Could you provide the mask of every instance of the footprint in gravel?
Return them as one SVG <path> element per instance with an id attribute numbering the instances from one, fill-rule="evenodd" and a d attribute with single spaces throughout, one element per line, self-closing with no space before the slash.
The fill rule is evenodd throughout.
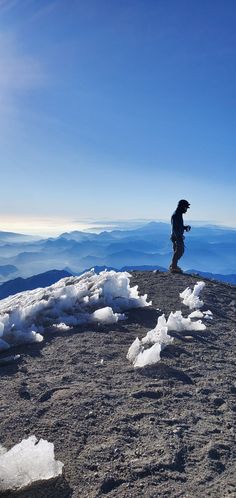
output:
<path id="1" fill-rule="evenodd" d="M 215 396 L 213 396 L 212 399 L 213 405 L 217 408 L 222 406 L 225 402 L 225 400 L 223 398 Z"/>
<path id="2" fill-rule="evenodd" d="M 49 408 L 41 408 L 43 409 L 39 409 L 36 414 L 37 418 L 41 418 L 42 417 L 47 413 L 48 409 Z"/>
<path id="3" fill-rule="evenodd" d="M 219 443 L 210 443 L 207 454 L 211 468 L 212 466 L 216 472 L 219 473 L 223 472 L 225 469 L 225 465 L 230 455 L 230 448 L 228 445 Z"/>
<path id="4" fill-rule="evenodd" d="M 38 401 L 40 402 L 44 402 L 49 400 L 54 392 L 55 392 L 55 389 L 51 389 L 46 391 L 40 396 Z"/>
<path id="5" fill-rule="evenodd" d="M 148 391 L 138 391 L 131 394 L 132 397 L 137 399 L 146 398 L 155 399 L 159 399 L 163 396 L 163 392 L 161 391 L 150 391 L 146 390 Z"/>
<path id="6" fill-rule="evenodd" d="M 19 395 L 22 399 L 30 400 L 31 398 L 30 392 L 29 391 L 25 385 L 24 385 L 20 387 L 18 391 Z"/>
<path id="7" fill-rule="evenodd" d="M 113 490 L 117 488 L 122 484 L 124 483 L 124 480 L 119 479 L 112 476 L 109 476 L 105 478 L 101 486 L 100 490 L 101 494 L 107 494 L 111 492 Z"/>

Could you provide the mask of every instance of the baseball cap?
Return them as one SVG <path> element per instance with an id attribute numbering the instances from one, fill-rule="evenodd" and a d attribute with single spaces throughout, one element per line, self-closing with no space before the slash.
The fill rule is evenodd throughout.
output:
<path id="1" fill-rule="evenodd" d="M 178 204 L 180 206 L 187 207 L 187 209 L 190 205 L 190 204 L 187 200 L 183 199 L 181 199 Z"/>

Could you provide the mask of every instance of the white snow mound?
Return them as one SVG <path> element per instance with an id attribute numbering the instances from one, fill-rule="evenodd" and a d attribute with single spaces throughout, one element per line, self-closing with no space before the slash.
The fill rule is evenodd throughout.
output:
<path id="1" fill-rule="evenodd" d="M 132 363 L 134 367 L 143 367 L 148 365 L 157 363 L 161 359 L 160 355 L 162 350 L 173 342 L 174 339 L 168 333 L 168 331 L 194 331 L 205 330 L 206 326 L 199 320 L 192 321 L 190 315 L 186 318 L 183 317 L 181 311 L 173 312 L 171 312 L 167 321 L 164 314 L 158 317 L 157 324 L 155 328 L 147 332 L 146 336 L 140 341 L 138 337 L 135 340 L 130 347 L 127 354 L 127 359 Z M 200 316 L 192 312 L 193 318 Z M 149 345 L 149 349 L 144 347 Z"/>
<path id="2" fill-rule="evenodd" d="M 126 318 L 127 317 L 123 314 L 118 313 L 114 313 L 111 307 L 107 307 L 96 310 L 93 314 L 92 312 L 92 317 L 93 321 L 98 322 L 110 324 L 115 323 L 119 320 L 122 320 Z"/>
<path id="3" fill-rule="evenodd" d="M 188 315 L 188 318 L 200 318 L 204 317 L 203 313 L 199 310 L 196 310 L 194 311 Z"/>
<path id="4" fill-rule="evenodd" d="M 205 286 L 205 282 L 201 281 L 196 283 L 192 292 L 188 286 L 181 294 L 180 292 L 180 297 L 183 301 L 183 303 L 191 309 L 197 309 L 203 306 L 204 302 L 200 300 L 199 295 L 202 290 Z"/>
<path id="5" fill-rule="evenodd" d="M 176 311 L 175 313 L 171 312 L 167 321 L 168 330 L 177 331 L 179 332 L 184 331 L 198 331 L 205 330 L 206 328 L 205 324 L 203 324 L 201 320 L 194 321 L 193 322 L 189 316 L 186 318 L 183 317 L 181 311 Z"/>
<path id="6" fill-rule="evenodd" d="M 173 338 L 169 335 L 168 334 L 168 322 L 166 322 L 165 316 L 164 314 L 157 318 L 158 319 L 156 327 L 152 330 L 148 332 L 147 332 L 146 336 L 142 339 L 142 344 L 149 344 L 160 343 L 161 345 L 161 349 L 162 349 L 173 342 Z"/>
<path id="7" fill-rule="evenodd" d="M 138 337 L 137 337 L 131 345 L 129 349 L 127 354 L 127 358 L 130 362 L 134 364 L 137 357 L 144 349 L 141 342 Z"/>
<path id="8" fill-rule="evenodd" d="M 154 343 L 150 348 L 146 349 L 143 348 L 140 352 L 136 358 L 134 362 L 134 367 L 136 368 L 140 368 L 145 366 L 148 365 L 154 364 L 160 361 L 161 344 L 159 343 Z"/>
<path id="9" fill-rule="evenodd" d="M 173 338 L 167 334 L 168 329 L 165 317 L 163 313 L 158 319 L 156 327 L 152 330 L 148 332 L 141 342 L 138 337 L 135 340 L 131 345 L 128 351 L 127 355 L 127 359 L 133 364 L 135 368 L 157 363 L 160 359 L 160 355 L 161 351 L 169 344 L 173 341 Z M 149 348 L 145 348 L 144 345 L 149 345 Z"/>
<path id="10" fill-rule="evenodd" d="M 114 323 L 118 320 L 126 318 L 122 311 L 132 308 L 148 306 L 152 303 L 147 301 L 147 295 L 140 296 L 138 292 L 138 286 L 130 287 L 130 274 L 126 272 L 103 271 L 98 275 L 92 270 L 80 276 L 65 278 L 46 288 L 40 288 L 29 291 L 25 291 L 0 301 L 0 351 L 6 349 L 8 345 L 32 342 L 39 342 L 43 340 L 43 332 L 46 327 L 58 326 L 58 330 L 66 330 L 70 327 L 91 322 Z"/>
<path id="11" fill-rule="evenodd" d="M 34 482 L 54 478 L 62 474 L 63 463 L 54 459 L 54 444 L 40 438 L 39 442 L 35 436 L 30 436 L 29 438 L 23 440 L 8 451 L 1 446 L 0 457 L 0 491 L 15 490 L 23 488 L 30 485 Z"/>

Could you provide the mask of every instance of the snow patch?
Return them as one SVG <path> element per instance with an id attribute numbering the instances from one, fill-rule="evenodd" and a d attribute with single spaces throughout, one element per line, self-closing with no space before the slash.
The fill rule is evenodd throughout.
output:
<path id="1" fill-rule="evenodd" d="M 110 324 L 115 323 L 119 320 L 123 320 L 127 318 L 124 314 L 114 313 L 111 307 L 105 307 L 100 309 L 99 309 L 92 313 L 92 320 L 96 322 Z"/>
<path id="2" fill-rule="evenodd" d="M 177 331 L 179 332 L 184 331 L 198 331 L 205 330 L 206 328 L 205 324 L 203 324 L 201 320 L 194 321 L 193 322 L 189 316 L 186 318 L 183 317 L 181 311 L 176 311 L 175 313 L 171 312 L 170 314 L 167 322 L 168 330 Z"/>
<path id="3" fill-rule="evenodd" d="M 194 311 L 188 315 L 188 318 L 202 318 L 204 316 L 202 312 L 200 310 L 196 310 Z"/>
<path id="4" fill-rule="evenodd" d="M 99 275 L 92 270 L 80 276 L 67 277 L 48 287 L 25 291 L 0 301 L 0 335 L 1 339 L 0 350 L 6 349 L 8 345 L 14 345 L 23 343 L 43 341 L 43 333 L 46 327 L 56 327 L 60 330 L 66 330 L 70 327 L 91 322 L 112 323 L 125 319 L 124 311 L 131 308 L 142 307 L 152 305 L 147 300 L 147 295 L 139 295 L 138 286 L 130 287 L 130 274 L 126 272 L 102 271 Z"/>
<path id="5" fill-rule="evenodd" d="M 71 327 L 70 326 L 65 324 L 66 323 L 60 322 L 62 323 L 54 324 L 53 326 L 54 328 L 62 331 L 66 331 L 71 330 Z"/>
<path id="6" fill-rule="evenodd" d="M 193 292 L 188 286 L 181 294 L 180 292 L 180 297 L 183 301 L 183 303 L 191 309 L 197 309 L 203 306 L 204 302 L 200 300 L 199 295 L 202 290 L 205 286 L 205 282 L 201 281 L 199 281 L 194 287 Z"/>
<path id="7" fill-rule="evenodd" d="M 138 337 L 135 340 L 131 345 L 128 351 L 127 355 L 127 359 L 133 364 L 135 368 L 140 368 L 149 365 L 157 363 L 160 359 L 160 354 L 163 349 L 169 344 L 173 341 L 173 338 L 167 334 L 168 329 L 165 317 L 163 313 L 158 319 L 156 327 L 152 330 L 148 332 L 141 342 Z M 149 349 L 144 347 L 149 344 Z"/>
<path id="8" fill-rule="evenodd" d="M 161 347 L 161 343 L 154 343 L 150 348 L 146 349 L 143 348 L 140 352 L 136 358 L 134 362 L 134 367 L 136 368 L 140 368 L 144 367 L 148 365 L 155 364 L 160 360 Z"/>
<path id="9" fill-rule="evenodd" d="M 0 491 L 15 490 L 23 488 L 30 485 L 34 482 L 54 478 L 62 474 L 63 463 L 54 459 L 54 444 L 40 438 L 39 442 L 35 436 L 30 436 L 29 438 L 23 440 L 8 451 L 5 448 L 1 446 L 0 453 Z"/>
<path id="10" fill-rule="evenodd" d="M 212 320 L 213 318 L 213 313 L 209 310 L 203 312 L 204 316 L 205 319 L 208 320 Z"/>
<path id="11" fill-rule="evenodd" d="M 127 358 L 130 362 L 134 364 L 137 357 L 144 349 L 141 342 L 138 337 L 137 337 L 131 345 L 129 349 L 127 354 Z"/>
<path id="12" fill-rule="evenodd" d="M 157 318 L 158 319 L 156 327 L 148 332 L 146 335 L 142 340 L 142 344 L 149 344 L 160 343 L 161 345 L 161 349 L 165 349 L 163 348 L 174 341 L 172 337 L 168 335 L 168 325 L 165 318 L 164 314 Z"/>
<path id="13" fill-rule="evenodd" d="M 172 343 L 174 339 L 168 333 L 168 331 L 176 331 L 180 332 L 185 331 L 194 331 L 205 330 L 206 328 L 205 324 L 203 324 L 201 320 L 192 321 L 190 315 L 186 318 L 183 317 L 181 311 L 173 312 L 171 312 L 167 321 L 164 314 L 158 317 L 157 324 L 155 328 L 147 332 L 146 336 L 140 341 L 138 337 L 135 340 L 130 347 L 127 354 L 127 359 L 132 363 L 134 367 L 142 367 L 157 363 L 161 358 L 160 354 L 164 348 Z M 148 344 L 150 348 L 145 348 Z M 196 317 L 195 313 L 193 317 Z"/>

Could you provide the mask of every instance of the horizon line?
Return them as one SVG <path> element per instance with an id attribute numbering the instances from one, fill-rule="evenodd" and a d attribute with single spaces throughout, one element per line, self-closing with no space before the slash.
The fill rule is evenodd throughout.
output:
<path id="1" fill-rule="evenodd" d="M 23 218 L 14 221 L 14 219 L 9 219 L 4 222 L 0 222 L 0 232 L 35 237 L 39 238 L 46 237 L 60 236 L 62 233 L 67 232 L 79 231 L 87 233 L 100 233 L 104 231 L 110 232 L 116 230 L 134 230 L 151 223 L 161 223 L 170 225 L 170 221 L 165 219 L 152 219 L 138 218 L 116 219 L 109 220 L 105 219 L 101 220 L 93 219 L 85 219 L 77 220 L 54 218 L 44 217 L 32 217 L 27 220 Z M 218 228 L 235 230 L 236 226 L 234 226 L 211 220 L 194 220 L 188 219 L 189 223 L 196 227 L 202 227 L 213 226 Z"/>

